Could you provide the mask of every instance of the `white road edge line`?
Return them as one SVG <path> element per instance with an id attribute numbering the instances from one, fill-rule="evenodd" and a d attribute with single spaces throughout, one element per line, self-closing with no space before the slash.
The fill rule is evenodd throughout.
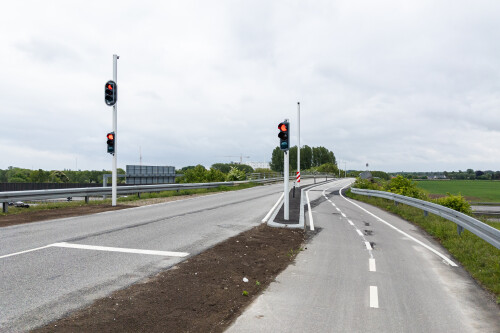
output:
<path id="1" fill-rule="evenodd" d="M 378 290 L 377 286 L 370 286 L 370 307 L 373 308 L 379 308 L 378 297 Z"/>
<path id="2" fill-rule="evenodd" d="M 374 249 L 372 248 L 371 244 L 367 241 L 365 241 L 365 245 L 368 251 L 369 250 L 370 251 Z"/>
<path id="3" fill-rule="evenodd" d="M 374 217 L 379 221 L 383 223 L 412 240 L 429 250 L 434 253 L 440 257 L 450 265 L 454 267 L 458 266 L 451 260 L 441 253 L 429 246 L 410 235 L 394 226 L 387 222 L 381 218 L 370 212 L 359 205 L 350 200 L 346 198 L 342 195 L 342 190 L 349 185 L 345 185 L 339 192 L 342 198 L 359 208 L 370 215 Z"/>
<path id="4" fill-rule="evenodd" d="M 262 220 L 262 221 L 260 222 L 265 223 L 268 221 L 272 214 L 280 203 L 284 196 L 284 193 L 282 193 L 280 197 L 273 207 L 271 209 L 267 214 Z"/>
<path id="5" fill-rule="evenodd" d="M 369 271 L 372 272 L 376 272 L 376 264 L 375 259 L 371 258 L 369 260 Z"/>
<path id="6" fill-rule="evenodd" d="M 358 229 L 356 229 L 356 233 L 357 232 L 359 236 L 363 236 L 363 233 Z"/>
<path id="7" fill-rule="evenodd" d="M 309 222 L 310 226 L 310 230 L 313 231 L 314 229 L 314 225 L 313 221 L 312 212 L 310 204 L 310 202 L 308 194 L 309 190 L 306 191 L 306 196 L 308 208 Z"/>
<path id="8" fill-rule="evenodd" d="M 57 247 L 68 248 L 81 249 L 114 252 L 128 253 L 139 254 L 156 255 L 163 256 L 180 257 L 184 257 L 189 255 L 189 253 L 183 252 L 160 251 L 152 250 L 133 249 L 125 248 L 108 247 L 78 244 L 74 244 L 62 242 L 63 243 L 55 243 L 48 246 L 51 247 Z"/>

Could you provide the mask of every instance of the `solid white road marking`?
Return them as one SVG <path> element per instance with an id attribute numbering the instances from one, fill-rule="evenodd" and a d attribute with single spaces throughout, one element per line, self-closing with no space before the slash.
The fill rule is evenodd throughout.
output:
<path id="1" fill-rule="evenodd" d="M 345 218 L 346 218 L 346 215 L 343 213 L 340 214 Z"/>
<path id="2" fill-rule="evenodd" d="M 370 243 L 367 241 L 365 241 L 365 245 L 368 251 L 369 249 L 370 251 L 373 250 Z"/>
<path id="3" fill-rule="evenodd" d="M 373 308 L 379 308 L 378 297 L 378 290 L 377 286 L 370 286 L 370 307 Z"/>
<path id="4" fill-rule="evenodd" d="M 0 255 L 0 259 L 1 259 L 17 255 L 31 252 L 43 249 L 50 247 L 50 245 L 46 246 L 45 246 L 32 249 L 18 252 L 5 255 L 1 256 Z"/>
<path id="5" fill-rule="evenodd" d="M 356 233 L 357 232 L 359 236 L 363 236 L 363 233 L 358 229 L 356 229 Z"/>
<path id="6" fill-rule="evenodd" d="M 189 255 L 189 253 L 183 252 L 160 251 L 150 250 L 135 249 L 123 248 L 109 247 L 88 245 L 78 244 L 73 244 L 62 242 L 64 243 L 55 243 L 48 246 L 55 247 L 70 248 L 92 250 L 105 251 L 114 252 L 129 253 L 140 254 L 157 255 L 161 256 L 184 257 Z"/>
<path id="7" fill-rule="evenodd" d="M 371 258 L 369 260 L 369 271 L 372 272 L 376 272 L 376 266 L 375 259 Z"/>
<path id="8" fill-rule="evenodd" d="M 352 226 L 354 226 L 354 223 L 350 220 L 348 220 L 348 223 Z"/>
<path id="9" fill-rule="evenodd" d="M 308 208 L 309 219 L 310 229 L 312 232 L 314 229 L 314 225 L 313 221 L 312 212 L 310 204 L 310 202 L 308 194 L 309 190 L 307 191 L 306 192 L 306 196 Z"/>
<path id="10" fill-rule="evenodd" d="M 272 214 L 280 203 L 284 196 L 284 193 L 282 193 L 280 197 L 273 207 L 271 209 L 264 218 L 261 222 L 264 223 L 266 223 L 269 219 Z"/>
<path id="11" fill-rule="evenodd" d="M 443 259 L 445 262 L 454 267 L 458 266 L 451 260 L 436 250 L 422 242 L 405 232 L 401 230 L 389 223 L 357 204 L 350 200 L 346 198 L 342 195 L 342 190 L 349 185 L 347 185 L 341 189 L 340 192 L 341 197 L 347 201 L 354 205 L 375 218 L 379 221 L 385 224 L 391 228 L 402 234 L 417 243 L 434 253 Z"/>

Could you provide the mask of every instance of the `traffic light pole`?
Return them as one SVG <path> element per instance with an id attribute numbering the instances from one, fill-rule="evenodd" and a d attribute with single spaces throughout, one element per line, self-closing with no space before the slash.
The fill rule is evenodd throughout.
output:
<path id="1" fill-rule="evenodd" d="M 289 151 L 285 151 L 284 154 L 284 220 L 289 220 Z"/>
<path id="2" fill-rule="evenodd" d="M 297 129 L 298 137 L 297 156 L 297 175 L 298 177 L 297 182 L 300 183 L 300 102 L 297 102 L 297 121 Z"/>
<path id="3" fill-rule="evenodd" d="M 115 134 L 115 148 L 113 156 L 112 167 L 112 206 L 116 206 L 117 198 L 117 101 L 113 106 L 113 131 Z M 120 57 L 115 54 L 113 56 L 113 81 L 117 83 L 117 61 Z"/>

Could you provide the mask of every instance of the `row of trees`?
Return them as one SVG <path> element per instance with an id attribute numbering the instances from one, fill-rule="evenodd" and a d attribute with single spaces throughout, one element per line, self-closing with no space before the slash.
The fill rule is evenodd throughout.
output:
<path id="1" fill-rule="evenodd" d="M 316 168 L 327 165 L 322 167 L 331 171 L 316 170 L 320 172 L 328 172 L 337 173 L 338 169 L 336 165 L 336 159 L 333 152 L 324 147 L 310 147 L 306 145 L 300 148 L 300 166 L 301 170 L 308 170 L 312 168 Z M 271 170 L 278 172 L 283 172 L 284 168 L 284 155 L 280 148 L 278 146 L 273 150 L 270 164 Z M 289 157 L 290 169 L 291 171 L 296 170 L 297 162 L 297 146 L 292 146 L 289 151 Z"/>
<path id="2" fill-rule="evenodd" d="M 210 169 L 207 169 L 201 165 L 185 167 L 177 171 L 178 174 L 182 174 L 182 176 L 176 178 L 176 183 L 199 183 L 214 182 L 235 181 L 246 180 L 246 173 L 250 173 L 254 171 L 250 166 L 241 164 L 235 164 L 217 163 L 212 165 Z"/>
<path id="3" fill-rule="evenodd" d="M 447 171 L 441 172 L 405 172 L 397 173 L 407 178 L 412 179 L 448 179 L 471 180 L 500 180 L 500 171 L 485 170 L 485 171 L 469 169 L 465 171 L 461 171 L 463 170 L 448 172 Z"/>
<path id="4" fill-rule="evenodd" d="M 0 169 L 0 183 L 102 183 L 104 174 L 111 174 L 111 171 L 104 170 L 100 171 L 95 170 L 89 171 L 77 171 L 67 170 L 61 171 L 57 170 L 47 171 L 41 169 L 33 170 L 15 167 L 10 167 L 4 170 Z M 118 174 L 126 174 L 123 169 L 118 168 L 117 170 Z M 125 182 L 125 178 L 118 178 L 118 182 Z"/>

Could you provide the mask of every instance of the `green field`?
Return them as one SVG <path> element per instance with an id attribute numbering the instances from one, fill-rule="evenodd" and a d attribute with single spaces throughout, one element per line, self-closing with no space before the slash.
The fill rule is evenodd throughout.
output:
<path id="1" fill-rule="evenodd" d="M 448 193 L 456 195 L 460 194 L 465 197 L 469 202 L 500 202 L 500 181 L 466 180 L 454 180 L 444 181 L 439 181 L 416 181 L 417 186 L 432 194 L 438 194 L 445 195 Z"/>

